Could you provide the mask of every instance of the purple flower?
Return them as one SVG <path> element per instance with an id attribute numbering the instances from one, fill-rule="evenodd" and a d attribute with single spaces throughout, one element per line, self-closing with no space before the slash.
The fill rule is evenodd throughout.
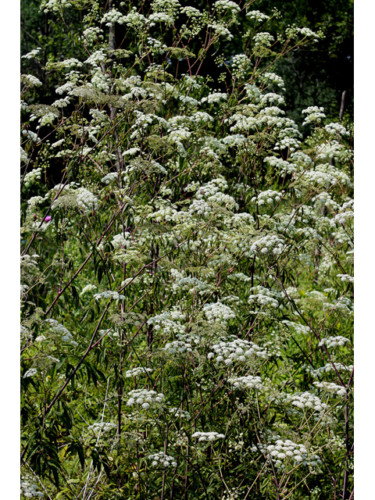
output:
<path id="1" fill-rule="evenodd" d="M 52 217 L 49 215 L 45 217 L 44 221 L 47 222 L 51 221 Z"/>

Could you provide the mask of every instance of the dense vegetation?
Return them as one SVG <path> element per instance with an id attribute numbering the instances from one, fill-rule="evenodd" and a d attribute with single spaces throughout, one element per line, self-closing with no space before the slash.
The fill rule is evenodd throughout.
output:
<path id="1" fill-rule="evenodd" d="M 196 1 L 193 6 L 179 0 L 127 1 L 46 0 L 23 5 L 24 37 L 22 41 L 21 260 L 21 395 L 21 498 L 84 499 L 353 499 L 353 169 L 350 77 L 336 85 L 326 61 L 334 54 L 350 62 L 351 20 L 345 32 L 339 23 L 353 15 L 347 2 L 330 2 L 321 10 L 319 27 L 304 2 L 285 16 L 273 10 L 273 2 Z M 317 59 L 328 66 L 320 73 Z"/>

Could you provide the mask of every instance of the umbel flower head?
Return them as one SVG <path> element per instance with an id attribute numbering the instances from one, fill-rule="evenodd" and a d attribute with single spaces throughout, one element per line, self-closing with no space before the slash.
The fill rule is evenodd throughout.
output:
<path id="1" fill-rule="evenodd" d="M 147 410 L 153 407 L 159 406 L 163 403 L 164 399 L 164 395 L 153 390 L 137 389 L 138 390 L 133 390 L 129 392 L 128 396 L 130 396 L 127 402 L 127 406 L 131 406 L 135 405 Z"/>

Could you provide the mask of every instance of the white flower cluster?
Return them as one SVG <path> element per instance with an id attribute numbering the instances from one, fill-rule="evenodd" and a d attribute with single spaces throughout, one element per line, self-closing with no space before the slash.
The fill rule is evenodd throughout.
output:
<path id="1" fill-rule="evenodd" d="M 151 54 L 164 54 L 164 52 L 166 52 L 168 47 L 163 43 L 158 40 L 154 39 L 156 38 L 147 37 L 147 48 L 150 50 Z"/>
<path id="2" fill-rule="evenodd" d="M 223 25 L 219 23 L 215 22 L 211 22 L 213 23 L 208 24 L 208 27 L 213 29 L 213 30 L 217 36 L 222 37 L 227 40 L 231 40 L 233 38 L 233 34 Z"/>
<path id="3" fill-rule="evenodd" d="M 57 141 L 52 144 L 51 143 L 51 147 L 56 148 L 63 144 L 65 141 L 65 139 L 61 139 Z M 63 99 L 59 101 L 64 101 L 64 99 Z"/>
<path id="4" fill-rule="evenodd" d="M 198 438 L 198 442 L 205 442 L 203 441 L 213 442 L 219 439 L 221 439 L 225 438 L 225 435 L 214 431 L 210 431 L 212 432 L 196 432 L 191 436 L 194 438 Z"/>
<path id="5" fill-rule="evenodd" d="M 264 104 L 268 104 L 281 105 L 285 104 L 285 101 L 283 97 L 278 94 L 272 92 L 265 94 L 261 95 L 260 99 L 260 103 L 263 105 Z M 283 132 L 285 133 L 285 128 Z"/>
<path id="6" fill-rule="evenodd" d="M 166 221 L 167 222 L 176 220 L 175 218 L 180 216 L 181 212 L 177 212 L 173 206 L 169 206 L 165 205 L 167 206 L 162 206 L 159 210 L 150 214 L 148 214 L 147 219 L 151 219 L 155 222 L 159 222 L 158 223 Z"/>
<path id="7" fill-rule="evenodd" d="M 118 178 L 118 173 L 116 172 L 111 172 L 102 177 L 101 182 L 107 185 L 109 184 Z"/>
<path id="8" fill-rule="evenodd" d="M 126 101 L 128 101 L 134 98 L 138 98 L 142 99 L 147 97 L 147 92 L 146 90 L 139 87 L 134 87 L 126 94 L 122 96 L 122 99 Z"/>
<path id="9" fill-rule="evenodd" d="M 239 489 L 237 488 L 229 488 L 228 490 L 224 492 L 221 500 L 236 500 L 240 498 L 240 496 L 239 496 L 241 493 Z"/>
<path id="10" fill-rule="evenodd" d="M 241 11 L 240 7 L 234 2 L 230 0 L 217 0 L 213 5 L 215 9 L 219 12 L 228 11 L 228 10 L 233 14 L 235 14 Z"/>
<path id="11" fill-rule="evenodd" d="M 241 304 L 241 301 L 237 295 L 227 295 L 220 300 L 226 304 L 238 305 Z"/>
<path id="12" fill-rule="evenodd" d="M 326 192 L 321 192 L 311 200 L 314 202 L 314 206 L 316 209 L 316 211 L 321 213 L 324 207 L 331 209 L 336 211 L 339 207 L 339 204 L 333 200 L 330 194 Z"/>
<path id="13" fill-rule="evenodd" d="M 280 139 L 286 137 L 302 139 L 303 137 L 296 124 L 291 122 L 290 125 L 279 131 L 278 135 L 278 139 Z M 295 154 L 301 154 L 301 152 L 300 151 Z M 276 96 L 279 94 L 275 94 Z M 302 155 L 304 154 L 303 152 Z"/>
<path id="14" fill-rule="evenodd" d="M 71 94 L 74 88 L 75 88 L 75 84 L 71 82 L 68 82 L 64 84 L 63 85 L 56 88 L 55 91 L 58 95 L 63 95 L 64 93 Z"/>
<path id="15" fill-rule="evenodd" d="M 278 75 L 274 73 L 270 72 L 264 72 L 260 77 L 260 81 L 268 85 L 272 85 L 276 86 L 282 90 L 285 90 L 285 84 L 283 78 Z"/>
<path id="16" fill-rule="evenodd" d="M 69 96 L 67 96 L 63 98 L 65 99 L 58 99 L 51 104 L 54 108 L 65 108 L 70 104 L 70 100 Z M 65 139 L 61 139 L 58 141 L 54 142 L 51 146 L 54 148 L 61 145 L 64 141 L 65 143 Z"/>
<path id="17" fill-rule="evenodd" d="M 29 199 L 27 202 L 29 211 L 34 211 L 36 207 L 44 201 L 44 197 L 39 196 L 35 196 L 30 198 Z"/>
<path id="18" fill-rule="evenodd" d="M 24 254 L 26 255 L 21 255 L 20 260 L 20 264 L 22 268 L 26 268 L 32 270 L 37 270 L 38 268 L 38 259 L 41 257 L 37 254 L 29 255 L 31 254 Z"/>
<path id="19" fill-rule="evenodd" d="M 147 21 L 145 17 L 141 14 L 137 12 L 137 10 L 134 6 L 131 11 L 127 15 L 123 17 L 123 23 L 132 28 L 137 29 L 143 28 L 146 25 Z"/>
<path id="20" fill-rule="evenodd" d="M 243 212 L 245 213 L 238 213 L 234 214 L 230 217 L 224 219 L 225 224 L 227 224 L 230 226 L 234 227 L 249 226 L 253 226 L 255 222 L 253 216 L 252 217 L 249 213 Z"/>
<path id="21" fill-rule="evenodd" d="M 148 459 L 152 461 L 152 466 L 155 467 L 160 466 L 165 468 L 166 467 L 175 467 L 177 466 L 177 462 L 176 462 L 174 457 L 167 455 L 163 452 L 158 452 L 160 453 L 153 454 L 148 456 Z"/>
<path id="22" fill-rule="evenodd" d="M 238 205 L 232 196 L 219 192 L 218 192 L 208 198 L 207 201 L 211 203 L 217 204 L 221 206 L 223 206 L 229 210 L 238 210 L 239 206 Z"/>
<path id="23" fill-rule="evenodd" d="M 179 99 L 182 103 L 193 106 L 198 106 L 199 102 L 198 100 L 188 96 L 182 96 L 184 95 L 180 96 L 179 95 Z"/>
<path id="24" fill-rule="evenodd" d="M 71 344 L 72 345 L 79 345 L 74 341 L 73 336 L 69 330 L 64 326 L 59 323 L 56 320 L 52 319 L 46 319 L 45 321 L 53 332 L 58 334 L 61 335 L 61 340 L 62 340 Z"/>
<path id="25" fill-rule="evenodd" d="M 169 411 L 173 416 L 177 418 L 190 419 L 191 417 L 190 413 L 179 408 L 170 408 Z"/>
<path id="26" fill-rule="evenodd" d="M 331 221 L 330 224 L 333 228 L 337 224 L 342 225 L 346 225 L 349 220 L 353 219 L 354 215 L 354 212 L 350 210 L 347 211 L 338 213 Z"/>
<path id="27" fill-rule="evenodd" d="M 251 281 L 251 277 L 246 275 L 243 273 L 233 273 L 229 275 L 228 274 L 228 278 L 230 278 L 244 282 L 244 283 L 249 282 Z"/>
<path id="28" fill-rule="evenodd" d="M 295 172 L 296 170 L 296 165 L 293 164 L 287 161 L 280 158 L 273 156 L 272 156 L 264 158 L 264 162 L 269 164 L 270 166 L 274 167 L 279 171 L 280 175 L 290 174 Z"/>
<path id="29" fill-rule="evenodd" d="M 341 363 L 337 362 L 334 362 L 334 368 L 330 362 L 325 365 L 316 369 L 313 369 L 309 366 L 305 365 L 304 367 L 309 374 L 314 378 L 318 378 L 322 377 L 325 373 L 329 373 L 332 372 L 336 373 L 336 371 L 341 372 L 339 371 L 346 372 L 352 372 L 353 368 L 353 365 L 345 365 Z"/>
<path id="30" fill-rule="evenodd" d="M 88 190 L 82 187 L 76 191 L 77 195 L 77 203 L 80 208 L 82 208 L 88 215 L 93 209 L 97 211 L 98 205 L 98 199 Z"/>
<path id="31" fill-rule="evenodd" d="M 166 333 L 175 333 L 184 334 L 186 329 L 185 326 L 176 321 L 185 321 L 185 315 L 176 309 L 171 309 L 173 310 L 163 312 L 163 313 L 148 319 L 147 322 L 148 325 L 153 325 L 155 331 L 159 331 L 161 328 Z"/>
<path id="32" fill-rule="evenodd" d="M 214 359 L 218 363 L 224 362 L 226 365 L 230 365 L 236 361 L 245 362 L 250 357 L 255 355 L 260 358 L 266 359 L 268 355 L 267 351 L 259 346 L 250 341 L 240 339 L 236 339 L 228 342 L 221 342 L 212 346 L 214 352 L 210 352 L 207 356 L 208 359 Z"/>
<path id="33" fill-rule="evenodd" d="M 252 10 L 254 11 L 249 11 L 245 16 L 257 22 L 263 22 L 268 20 L 269 18 L 269 16 L 263 13 L 258 10 Z"/>
<path id="34" fill-rule="evenodd" d="M 249 376 L 245 376 L 234 378 L 230 378 L 229 377 L 228 382 L 232 384 L 235 389 L 257 389 L 261 390 L 263 387 L 261 379 L 259 376 L 255 376 L 247 375 Z"/>
<path id="35" fill-rule="evenodd" d="M 33 376 L 38 373 L 38 370 L 34 368 L 31 368 L 29 369 L 24 373 L 23 378 L 28 378 Z"/>
<path id="36" fill-rule="evenodd" d="M 274 36 L 267 32 L 259 32 L 253 37 L 254 45 L 255 48 L 261 47 L 268 48 L 271 46 L 274 41 Z"/>
<path id="37" fill-rule="evenodd" d="M 87 284 L 82 290 L 80 294 L 80 296 L 82 296 L 97 289 L 97 287 L 96 286 L 92 284 Z"/>
<path id="38" fill-rule="evenodd" d="M 275 106 L 270 106 L 263 109 L 259 112 L 259 123 L 262 123 L 262 119 L 266 124 L 273 125 L 280 127 L 284 124 L 289 123 L 282 120 L 276 120 L 275 122 L 271 120 L 264 120 L 265 117 L 277 117 L 280 115 L 284 115 L 285 111 L 281 110 L 279 107 Z"/>
<path id="39" fill-rule="evenodd" d="M 135 109 L 134 114 L 136 115 L 136 119 L 135 122 L 132 127 L 133 132 L 130 137 L 132 139 L 138 138 L 146 132 L 149 125 L 152 125 L 154 121 L 154 115 L 150 114 L 145 114 Z"/>
<path id="40" fill-rule="evenodd" d="M 180 11 L 181 6 L 178 0 L 153 0 L 152 5 L 152 10 L 155 12 L 167 12 L 173 15 Z"/>
<path id="41" fill-rule="evenodd" d="M 28 74 L 25 74 L 21 75 L 21 82 L 29 86 L 41 86 L 42 84 L 42 82 L 36 77 L 32 75 Z"/>
<path id="42" fill-rule="evenodd" d="M 321 38 L 320 34 L 316 33 L 309 28 L 305 27 L 301 28 L 299 27 L 295 27 L 294 30 L 305 37 L 310 38 L 316 41 L 320 38 Z"/>
<path id="43" fill-rule="evenodd" d="M 104 299 L 121 300 L 125 300 L 125 296 L 120 294 L 116 291 L 115 291 L 107 290 L 109 291 L 104 291 L 96 294 L 94 295 L 94 299 L 98 301 L 99 300 Z"/>
<path id="44" fill-rule="evenodd" d="M 293 329 L 297 334 L 310 335 L 312 332 L 310 328 L 308 326 L 293 322 L 287 320 L 283 320 L 282 323 Z"/>
<path id="45" fill-rule="evenodd" d="M 220 93 L 216 92 L 218 93 L 210 93 L 208 96 L 201 99 L 201 103 L 203 103 L 207 102 L 208 104 L 217 103 L 221 101 L 226 101 L 228 97 L 229 96 L 225 93 Z"/>
<path id="46" fill-rule="evenodd" d="M 202 88 L 202 86 L 199 82 L 199 77 L 193 77 L 186 74 L 182 74 L 184 75 L 181 75 L 183 79 L 184 88 L 190 90 L 198 90 Z"/>
<path id="47" fill-rule="evenodd" d="M 103 50 L 101 49 L 99 49 L 91 54 L 89 58 L 85 60 L 86 65 L 87 64 L 90 64 L 94 66 L 98 66 L 101 63 L 105 61 L 105 58 L 106 56 Z"/>
<path id="48" fill-rule="evenodd" d="M 195 181 L 190 183 L 184 188 L 185 193 L 186 192 L 195 192 L 201 187 L 199 183 L 200 182 Z"/>
<path id="49" fill-rule="evenodd" d="M 27 498 L 44 497 L 44 493 L 43 493 L 38 489 L 39 487 L 35 484 L 34 479 L 31 475 L 23 475 L 21 478 L 21 495 Z"/>
<path id="50" fill-rule="evenodd" d="M 324 346 L 324 345 L 328 348 L 340 346 L 342 346 L 349 342 L 349 339 L 341 336 L 332 336 L 327 338 L 323 338 L 319 343 L 319 347 Z"/>
<path id="51" fill-rule="evenodd" d="M 338 385 L 334 383 L 326 382 L 314 382 L 315 386 L 324 390 L 330 393 L 332 393 L 338 396 L 345 397 L 346 393 L 345 387 Z"/>
<path id="52" fill-rule="evenodd" d="M 333 122 L 326 125 L 325 124 L 325 129 L 328 133 L 332 135 L 349 136 L 349 133 L 345 127 L 339 123 L 335 123 Z"/>
<path id="53" fill-rule="evenodd" d="M 257 196 L 253 197 L 251 201 L 255 202 L 259 205 L 266 205 L 264 204 L 272 205 L 277 203 L 281 200 L 282 192 L 275 191 L 271 190 L 267 190 L 267 191 L 260 192 Z"/>
<path id="54" fill-rule="evenodd" d="M 300 166 L 304 169 L 309 166 L 313 166 L 313 160 L 306 154 L 300 151 L 298 151 L 291 154 L 290 158 L 296 165 Z"/>
<path id="55" fill-rule="evenodd" d="M 52 125 L 55 120 L 56 120 L 58 116 L 58 112 L 48 112 L 39 118 L 38 123 L 37 129 L 39 129 L 44 126 L 48 125 Z M 34 120 L 35 118 L 34 119 L 35 114 L 30 117 L 30 121 Z"/>
<path id="56" fill-rule="evenodd" d="M 139 152 L 141 150 L 137 147 L 133 147 L 123 152 L 122 155 L 123 157 L 128 156 L 133 156 Z"/>
<path id="57" fill-rule="evenodd" d="M 202 14 L 199 10 L 195 8 L 190 6 L 186 6 L 181 9 L 181 13 L 185 14 L 188 18 L 192 18 L 199 19 L 202 15 Z"/>
<path id="58" fill-rule="evenodd" d="M 189 121 L 193 124 L 197 125 L 201 125 L 209 123 L 213 121 L 213 117 L 209 114 L 205 112 L 201 111 L 198 111 L 189 117 Z"/>
<path id="59" fill-rule="evenodd" d="M 105 74 L 100 69 L 96 71 L 95 71 L 91 79 L 91 85 L 95 88 L 106 93 L 109 91 L 110 87 L 110 83 L 111 81 L 109 75 Z"/>
<path id="60" fill-rule="evenodd" d="M 228 185 L 225 179 L 218 177 L 220 178 L 216 178 L 200 187 L 199 188 L 196 193 L 196 198 L 199 199 L 207 198 L 214 195 L 219 192 L 221 192 L 227 189 Z"/>
<path id="61" fill-rule="evenodd" d="M 274 308 L 276 309 L 280 307 L 279 300 L 284 296 L 279 292 L 275 292 L 259 285 L 251 288 L 249 292 L 257 292 L 248 297 L 248 301 L 249 305 L 255 304 L 259 306 L 264 306 Z"/>
<path id="62" fill-rule="evenodd" d="M 324 108 L 322 107 L 314 106 L 310 106 L 302 111 L 302 113 L 306 115 L 303 125 L 308 125 L 306 124 L 314 123 L 319 124 L 326 116 L 324 113 Z"/>
<path id="63" fill-rule="evenodd" d="M 337 277 L 343 282 L 347 282 L 354 283 L 354 277 L 351 276 L 347 274 L 338 274 Z"/>
<path id="64" fill-rule="evenodd" d="M 42 168 L 36 168 L 27 173 L 24 178 L 24 185 L 25 187 L 29 187 L 36 182 L 40 180 L 41 180 L 42 170 Z"/>
<path id="65" fill-rule="evenodd" d="M 295 138 L 287 136 L 286 136 L 281 139 L 275 144 L 274 149 L 276 151 L 284 150 L 285 149 L 289 149 L 290 152 L 296 151 L 296 150 L 300 145 L 300 141 Z"/>
<path id="66" fill-rule="evenodd" d="M 28 156 L 24 149 L 21 146 L 20 151 L 20 159 L 21 163 L 26 163 L 28 160 Z"/>
<path id="67" fill-rule="evenodd" d="M 295 464 L 316 465 L 320 464 L 320 458 L 316 455 L 309 456 L 306 447 L 295 443 L 290 440 L 284 440 L 279 439 L 273 444 L 267 445 L 257 444 L 260 451 L 268 455 L 274 463 L 276 467 L 280 467 L 285 464 L 293 460 Z"/>
<path id="68" fill-rule="evenodd" d="M 315 170 L 311 170 L 305 173 L 305 174 L 301 179 L 302 182 L 315 185 L 321 186 L 327 188 L 341 184 L 346 185 L 350 185 L 350 181 L 348 176 L 343 172 L 338 169 L 327 163 L 325 164 L 316 165 Z M 323 150 L 328 154 L 328 150 L 327 148 Z M 331 223 L 334 227 L 334 221 L 333 224 Z"/>
<path id="69" fill-rule="evenodd" d="M 116 235 L 112 237 L 111 243 L 113 246 L 115 250 L 122 248 L 126 248 L 130 246 L 133 243 L 131 239 L 131 233 L 126 231 L 123 232 L 125 233 L 121 233 Z"/>
<path id="70" fill-rule="evenodd" d="M 211 286 L 195 277 L 187 277 L 182 273 L 175 269 L 171 269 L 171 274 L 174 279 L 174 284 L 173 282 L 172 289 L 175 294 L 179 291 L 186 291 L 190 293 L 198 293 L 199 295 L 203 295 L 211 291 Z"/>
<path id="71" fill-rule="evenodd" d="M 108 121 L 108 116 L 106 112 L 104 111 L 100 111 L 96 109 L 92 108 L 93 109 L 90 109 L 89 113 L 92 117 L 92 119 L 91 123 L 104 123 Z"/>
<path id="72" fill-rule="evenodd" d="M 39 52 L 41 51 L 41 48 L 38 48 L 34 49 L 29 52 L 21 57 L 21 59 L 25 59 L 29 60 L 35 58 L 39 56 Z"/>
<path id="73" fill-rule="evenodd" d="M 338 159 L 345 149 L 343 145 L 336 140 L 332 140 L 331 142 L 320 144 L 316 147 L 317 155 L 317 159 L 322 160 L 328 161 L 334 159 Z"/>
<path id="74" fill-rule="evenodd" d="M 116 424 L 112 423 L 98 422 L 100 423 L 95 423 L 89 426 L 88 429 L 93 431 L 95 434 L 99 434 L 103 432 L 107 432 L 111 430 L 116 428 Z"/>
<path id="75" fill-rule="evenodd" d="M 179 128 L 175 130 L 172 130 L 169 134 L 169 138 L 173 143 L 177 144 L 182 141 L 189 139 L 191 135 L 191 132 L 186 128 Z"/>
<path id="76" fill-rule="evenodd" d="M 152 27 L 156 26 L 156 23 L 161 23 L 163 22 L 169 25 L 173 24 L 175 18 L 171 16 L 164 12 L 157 12 L 152 14 L 151 14 L 148 19 L 149 26 Z"/>
<path id="77" fill-rule="evenodd" d="M 154 160 L 150 160 L 148 163 L 149 167 L 153 169 L 153 171 L 160 173 L 164 174 L 163 175 L 167 174 L 167 170 L 158 162 Z M 136 159 L 131 162 L 129 166 L 126 167 L 125 172 L 126 173 L 128 173 L 139 169 L 139 164 Z"/>
<path id="78" fill-rule="evenodd" d="M 249 58 L 244 54 L 235 54 L 231 60 L 231 64 L 233 76 L 236 78 L 244 78 L 247 72 L 251 66 L 251 62 Z M 254 85 L 246 85 L 246 93 L 248 97 L 257 98 L 260 93 L 259 89 Z M 249 87 L 256 92 L 256 96 L 249 94 Z"/>
<path id="79" fill-rule="evenodd" d="M 127 402 L 127 406 L 140 405 L 144 409 L 148 409 L 153 406 L 157 406 L 164 402 L 164 395 L 153 390 L 140 389 L 136 389 L 129 392 L 130 397 Z"/>
<path id="80" fill-rule="evenodd" d="M 103 34 L 103 31 L 98 27 L 91 27 L 84 30 L 82 38 L 84 39 L 87 44 L 92 44 L 97 41 L 99 37 Z"/>
<path id="81" fill-rule="evenodd" d="M 172 354 L 180 354 L 190 352 L 192 352 L 192 348 L 191 344 L 180 340 L 175 340 L 165 345 L 164 350 L 165 350 Z"/>
<path id="82" fill-rule="evenodd" d="M 220 140 L 225 146 L 232 147 L 238 147 L 246 143 L 247 139 L 241 134 L 235 134 L 227 136 Z"/>
<path id="83" fill-rule="evenodd" d="M 153 372 L 153 369 L 145 367 L 137 367 L 130 370 L 127 370 L 125 373 L 125 378 L 137 377 L 139 375 L 145 375 L 149 374 Z"/>
<path id="84" fill-rule="evenodd" d="M 75 58 L 70 58 L 56 63 L 54 64 L 58 65 L 58 67 L 66 69 L 79 68 L 83 66 L 82 62 Z"/>
<path id="85" fill-rule="evenodd" d="M 60 10 L 65 7 L 71 7 L 72 5 L 72 0 L 44 0 L 42 4 L 41 5 L 41 10 L 42 8 L 44 13 L 53 12 L 57 13 Z"/>
<path id="86" fill-rule="evenodd" d="M 250 249 L 251 253 L 256 254 L 267 254 L 280 255 L 285 248 L 284 241 L 279 237 L 275 235 L 268 235 L 257 240 L 251 245 Z"/>
<path id="87" fill-rule="evenodd" d="M 349 314 L 353 314 L 353 303 L 349 298 L 345 297 L 338 297 L 340 298 L 336 300 L 331 303 L 329 303 L 323 304 L 326 309 L 335 310 L 333 311 Z"/>
<path id="88" fill-rule="evenodd" d="M 225 324 L 229 320 L 235 318 L 235 315 L 231 308 L 219 302 L 216 303 L 206 304 L 203 307 L 203 311 L 208 321 L 212 322 L 213 321 L 217 321 Z"/>
<path id="89" fill-rule="evenodd" d="M 110 27 L 112 23 L 124 24 L 125 21 L 122 13 L 115 9 L 111 9 L 111 10 L 105 13 L 101 21 L 101 23 L 105 23 L 106 26 Z"/>
<path id="90" fill-rule="evenodd" d="M 304 409 L 309 408 L 315 411 L 320 412 L 328 408 L 328 406 L 324 403 L 316 396 L 306 391 L 307 392 L 292 394 L 294 395 L 287 395 L 286 401 L 299 408 Z"/>

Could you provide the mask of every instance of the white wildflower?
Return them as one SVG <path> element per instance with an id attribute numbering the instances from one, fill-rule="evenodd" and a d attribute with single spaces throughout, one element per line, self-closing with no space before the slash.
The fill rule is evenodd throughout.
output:
<path id="1" fill-rule="evenodd" d="M 164 395 L 153 390 L 137 389 L 138 390 L 133 390 L 129 392 L 128 396 L 130 396 L 127 402 L 128 406 L 138 405 L 145 409 L 157 406 L 163 403 L 164 399 Z M 148 406 L 142 406 L 146 404 Z"/>
<path id="2" fill-rule="evenodd" d="M 263 387 L 260 377 L 256 376 L 247 375 L 247 376 L 233 378 L 229 378 L 228 381 L 231 385 L 232 384 L 235 389 L 262 389 Z"/>
<path id="3" fill-rule="evenodd" d="M 198 438 L 198 442 L 205 442 L 203 441 L 213 442 L 219 439 L 224 439 L 226 435 L 212 431 L 210 432 L 196 432 L 191 436 L 194 438 Z"/>
<path id="4" fill-rule="evenodd" d="M 175 467 L 177 466 L 177 462 L 176 462 L 174 457 L 167 455 L 163 452 L 158 452 L 160 453 L 153 454 L 148 456 L 147 458 L 152 461 L 152 466 L 154 467 L 158 467 L 158 466 L 163 468 L 170 467 Z"/>

